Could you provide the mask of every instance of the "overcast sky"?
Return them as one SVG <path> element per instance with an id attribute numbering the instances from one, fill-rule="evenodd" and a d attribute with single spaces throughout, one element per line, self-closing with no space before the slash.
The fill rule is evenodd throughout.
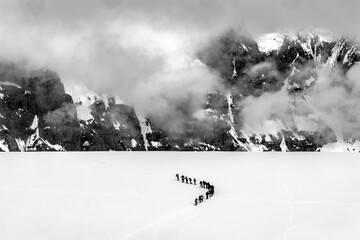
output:
<path id="1" fill-rule="evenodd" d="M 134 22 L 143 22 L 170 27 L 197 28 L 207 31 L 212 31 L 215 26 L 235 26 L 244 23 L 253 33 L 259 33 L 276 30 L 283 27 L 324 27 L 329 28 L 333 31 L 345 32 L 359 31 L 359 5 L 357 0 L 236 0 L 145 0 L 17 0 L 1 0 L 2 18 L 12 19 L 13 24 L 23 24 L 40 27 L 47 26 L 51 28 L 64 27 L 70 29 L 82 28 L 86 26 L 91 28 L 118 20 Z"/>

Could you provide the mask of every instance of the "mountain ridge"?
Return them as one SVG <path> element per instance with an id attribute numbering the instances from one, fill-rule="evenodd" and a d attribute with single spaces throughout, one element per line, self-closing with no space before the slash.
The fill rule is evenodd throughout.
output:
<path id="1" fill-rule="evenodd" d="M 319 71 L 325 68 L 336 69 L 343 77 L 360 59 L 359 43 L 346 38 L 332 39 L 311 32 L 283 35 L 279 33 L 266 35 L 258 41 L 237 35 L 233 30 L 214 40 L 210 48 L 206 48 L 199 52 L 199 58 L 206 66 L 220 74 L 225 90 L 210 91 L 201 109 L 195 115 L 187 115 L 182 131 L 168 132 L 154 116 L 139 117 L 134 108 L 112 97 L 81 96 L 82 101 L 74 102 L 75 96 L 71 96 L 65 92 L 64 86 L 57 74 L 47 70 L 27 71 L 15 64 L 3 63 L 0 69 L 0 150 L 5 151 L 123 151 L 127 150 L 138 151 L 170 150 L 175 151 L 322 151 L 334 150 L 359 151 L 360 142 L 357 138 L 339 139 L 333 129 L 322 121 L 315 111 L 304 116 L 297 114 L 297 108 L 309 108 L 309 97 L 319 80 Z M 292 119 L 285 120 L 274 114 L 263 122 L 259 122 L 260 126 L 249 127 L 244 119 L 245 103 L 251 100 L 257 101 L 267 97 L 271 98 L 275 94 L 280 94 L 286 99 L 290 99 L 293 108 Z M 309 131 L 311 125 L 324 125 L 322 130 Z M 88 113 L 79 115 L 80 107 Z"/>

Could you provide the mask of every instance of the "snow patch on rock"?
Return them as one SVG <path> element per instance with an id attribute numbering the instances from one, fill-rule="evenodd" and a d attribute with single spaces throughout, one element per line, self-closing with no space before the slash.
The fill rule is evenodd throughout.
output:
<path id="1" fill-rule="evenodd" d="M 20 89 L 22 88 L 18 85 L 12 82 L 6 81 L 0 81 L 0 87 L 1 85 L 6 86 L 13 86 L 19 88 Z"/>
<path id="2" fill-rule="evenodd" d="M 131 144 L 134 149 L 137 145 L 137 141 L 135 139 L 131 139 Z"/>
<path id="3" fill-rule="evenodd" d="M 5 152 L 9 152 L 9 150 L 8 145 L 4 142 L 6 141 L 2 139 L 1 141 L 0 139 L 0 149 Z"/>
<path id="4" fill-rule="evenodd" d="M 31 125 L 29 128 L 29 129 L 34 130 L 38 128 L 38 120 L 39 120 L 37 116 L 36 114 Z"/>
<path id="5" fill-rule="evenodd" d="M 116 122 L 113 122 L 113 125 L 116 130 L 120 130 L 121 125 L 118 121 L 114 121 Z"/>
<path id="6" fill-rule="evenodd" d="M 285 138 L 283 134 L 282 135 L 282 140 L 280 146 L 282 152 L 286 152 L 289 151 L 285 141 Z"/>
<path id="7" fill-rule="evenodd" d="M 149 143 L 147 139 L 147 134 L 151 134 L 152 132 L 152 130 L 150 124 L 145 118 L 145 117 L 138 116 L 139 121 L 141 129 L 141 133 L 142 133 L 144 144 L 146 151 L 148 150 Z"/>
<path id="8" fill-rule="evenodd" d="M 19 149 L 21 152 L 25 152 L 26 150 L 26 145 L 25 141 L 19 138 L 15 138 L 15 140 Z"/>
<path id="9" fill-rule="evenodd" d="M 157 148 L 162 146 L 163 145 L 159 142 L 155 141 L 151 141 L 151 146 Z"/>
<path id="10" fill-rule="evenodd" d="M 277 50 L 283 45 L 284 37 L 282 34 L 276 33 L 269 33 L 259 37 L 257 40 L 258 46 L 260 51 L 265 52 L 269 52 L 275 50 Z"/>

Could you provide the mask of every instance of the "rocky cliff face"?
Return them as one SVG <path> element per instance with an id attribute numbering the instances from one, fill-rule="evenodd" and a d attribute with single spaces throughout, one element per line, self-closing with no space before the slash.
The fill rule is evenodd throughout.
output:
<path id="1" fill-rule="evenodd" d="M 16 65 L 3 63 L 1 68 L 0 95 L 0 146 L 3 151 L 71 151 L 91 150 L 95 151 L 114 150 L 144 150 L 144 145 L 139 122 L 132 107 L 125 105 L 115 104 L 112 99 L 107 100 L 107 108 L 102 100 L 95 100 L 91 106 L 92 120 L 85 121 L 78 118 L 77 107 L 80 103 L 74 103 L 72 97 L 65 93 L 64 86 L 56 74 L 48 71 L 29 72 Z"/>
<path id="2" fill-rule="evenodd" d="M 155 127 L 146 135 L 153 145 L 150 149 L 154 149 L 225 151 L 320 151 L 324 150 L 347 151 L 359 151 L 358 147 L 360 142 L 356 139 L 346 139 L 339 143 L 333 129 L 325 123 L 321 129 L 310 130 L 296 127 L 312 118 L 311 114 L 305 117 L 298 115 L 295 109 L 292 118 L 285 121 L 275 115 L 265 122 L 260 129 L 248 129 L 243 122 L 243 101 L 249 97 L 257 98 L 266 93 L 277 93 L 282 90 L 289 97 L 294 109 L 302 105 L 307 105 L 307 95 L 319 79 L 318 71 L 324 67 L 340 69 L 341 74 L 345 76 L 346 72 L 360 60 L 359 46 L 357 42 L 343 38 L 336 40 L 309 32 L 292 34 L 271 34 L 262 37 L 258 43 L 254 40 L 239 36 L 234 32 L 230 31 L 221 38 L 217 39 L 212 45 L 199 54 L 199 58 L 208 66 L 221 74 L 226 90 L 209 93 L 203 110 L 206 117 L 202 120 L 196 119 L 188 122 L 187 130 L 179 136 L 167 135 L 150 121 L 150 125 Z M 253 109 L 253 111 L 262 111 L 262 109 Z"/>
<path id="3" fill-rule="evenodd" d="M 266 93 L 276 93 L 284 90 L 291 100 L 293 105 L 306 104 L 308 91 L 316 85 L 319 77 L 318 72 L 324 66 L 341 69 L 341 74 L 346 74 L 360 59 L 360 50 L 358 42 L 343 38 L 334 40 L 314 33 L 280 34 L 272 34 L 266 35 L 256 41 L 249 38 L 239 36 L 234 32 L 230 31 L 199 53 L 199 59 L 210 68 L 219 73 L 222 77 L 224 86 L 221 90 L 209 92 L 198 117 L 189 115 L 181 131 L 169 131 L 162 128 L 162 124 L 153 116 L 139 119 L 132 107 L 118 102 L 113 98 L 106 99 L 93 96 L 87 96 L 89 116 L 85 118 L 79 117 L 78 109 L 85 106 L 81 101 L 74 103 L 72 96 L 64 92 L 64 86 L 56 74 L 48 70 L 30 71 L 13 64 L 1 63 L 0 70 L 0 150 L 5 151 L 119 151 L 130 150 L 217 151 L 313 151 L 335 148 L 342 151 L 359 151 L 360 143 L 357 139 L 344 139 L 341 145 L 337 145 L 338 140 L 333 130 L 325 124 L 321 131 L 300 130 L 293 121 L 307 120 L 293 112 L 293 119 L 286 121 L 274 115 L 270 120 L 264 123 L 265 130 L 248 128 L 244 124 L 243 102 L 249 97 L 257 98 Z"/>

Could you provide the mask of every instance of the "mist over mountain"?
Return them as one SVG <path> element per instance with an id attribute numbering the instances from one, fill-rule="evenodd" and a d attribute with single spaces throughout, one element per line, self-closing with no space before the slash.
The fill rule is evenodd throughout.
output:
<path id="1" fill-rule="evenodd" d="M 335 38 L 329 35 L 321 35 L 313 31 L 307 31 L 292 33 L 277 33 L 264 35 L 255 40 L 234 30 L 228 30 L 218 37 L 213 39 L 196 53 L 195 72 L 176 72 L 176 78 L 182 79 L 190 90 L 172 95 L 161 94 L 165 91 L 180 91 L 177 80 L 173 80 L 173 88 L 163 87 L 160 82 L 152 87 L 158 89 L 157 94 L 152 101 L 153 107 L 139 112 L 132 106 L 122 101 L 118 96 L 114 97 L 96 94 L 73 96 L 66 93 L 64 85 L 57 74 L 49 70 L 36 70 L 29 68 L 27 64 L 19 64 L 3 61 L 1 65 L 1 119 L 1 149 L 5 151 L 62 150 L 179 150 L 196 151 L 200 150 L 239 151 L 318 151 L 322 150 L 351 151 L 359 151 L 359 102 L 358 83 L 360 55 L 358 41 L 348 38 Z M 207 75 L 215 77 L 200 80 L 208 83 L 204 86 L 190 83 Z"/>

